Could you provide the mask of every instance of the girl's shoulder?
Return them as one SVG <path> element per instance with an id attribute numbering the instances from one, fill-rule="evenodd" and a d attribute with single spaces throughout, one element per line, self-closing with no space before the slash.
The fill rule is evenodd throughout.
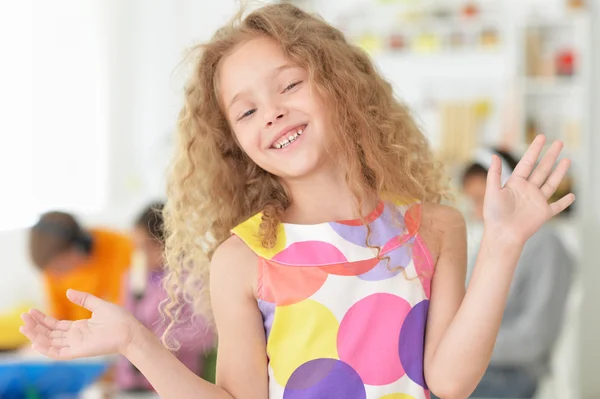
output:
<path id="1" fill-rule="evenodd" d="M 459 245 L 466 244 L 466 225 L 464 217 L 460 211 L 450 206 L 434 203 L 426 202 L 422 204 L 421 220 L 419 233 L 436 261 L 443 250 L 448 244 L 453 245 Z"/>
<path id="2" fill-rule="evenodd" d="M 258 263 L 258 257 L 239 237 L 232 235 L 217 247 L 211 259 L 210 280 L 211 278 L 211 289 L 233 289 L 238 288 L 244 291 L 256 293 L 256 286 Z"/>
<path id="3" fill-rule="evenodd" d="M 463 215 L 460 211 L 453 207 L 447 205 L 425 202 L 422 205 L 423 213 L 422 211 L 423 220 L 446 230 L 452 226 L 461 228 L 465 226 L 465 220 Z"/>

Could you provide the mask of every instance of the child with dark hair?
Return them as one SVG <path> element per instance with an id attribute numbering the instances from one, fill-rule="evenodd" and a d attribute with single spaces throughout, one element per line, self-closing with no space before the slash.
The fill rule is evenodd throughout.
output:
<path id="1" fill-rule="evenodd" d="M 131 312 L 136 319 L 159 336 L 163 333 L 165 327 L 160 310 L 161 302 L 167 298 L 167 294 L 162 285 L 163 273 L 163 256 L 165 236 L 164 223 L 162 213 L 164 205 L 160 202 L 155 202 L 146 207 L 136 219 L 133 231 L 133 235 L 136 251 L 134 264 L 131 273 L 127 275 L 124 284 L 125 308 Z M 183 320 L 175 328 L 173 337 L 178 345 L 176 355 L 189 369 L 199 375 L 205 375 L 205 358 L 214 347 L 215 335 L 200 316 L 192 317 L 191 311 L 180 315 Z M 127 391 L 140 391 L 151 390 L 152 386 L 147 380 L 128 360 L 122 357 L 117 365 L 116 382 L 119 389 Z M 143 278 L 135 280 L 134 276 L 142 274 Z"/>
<path id="2" fill-rule="evenodd" d="M 92 292 L 96 295 L 112 303 L 121 304 L 120 288 L 123 276 L 130 266 L 133 250 L 133 244 L 128 236 L 111 230 L 96 228 L 85 228 L 69 213 L 54 211 L 43 214 L 35 225 L 31 228 L 29 238 L 29 251 L 30 257 L 35 266 L 42 271 L 43 277 L 47 290 L 50 315 L 61 319 L 74 320 L 89 318 L 91 313 L 68 300 L 66 296 L 67 289 L 74 287 Z"/>

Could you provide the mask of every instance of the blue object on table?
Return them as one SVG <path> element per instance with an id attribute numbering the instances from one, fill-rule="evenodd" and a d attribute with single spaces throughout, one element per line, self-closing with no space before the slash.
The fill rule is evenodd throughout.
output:
<path id="1" fill-rule="evenodd" d="M 105 358 L 67 361 L 53 361 L 41 359 L 23 358 L 16 357 L 4 358 L 0 357 L 0 398 L 5 399 L 76 399 L 82 391 L 102 376 L 111 365 L 111 361 Z"/>

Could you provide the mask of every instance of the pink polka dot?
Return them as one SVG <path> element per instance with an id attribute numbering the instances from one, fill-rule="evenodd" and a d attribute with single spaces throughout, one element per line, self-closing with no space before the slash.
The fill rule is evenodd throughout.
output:
<path id="1" fill-rule="evenodd" d="M 402 242 L 406 240 L 403 236 L 395 236 L 387 242 L 386 243 L 381 249 L 381 253 L 384 254 L 389 252 L 395 249 L 400 246 Z"/>
<path id="2" fill-rule="evenodd" d="M 313 266 L 330 264 L 334 263 L 347 262 L 346 258 L 341 251 L 331 244 L 323 241 L 300 241 L 292 244 L 288 247 L 280 252 L 271 259 L 286 264 L 305 265 L 309 265 Z"/>
<path id="3" fill-rule="evenodd" d="M 405 373 L 398 354 L 399 335 L 404 321 L 410 310 L 410 305 L 403 299 L 395 295 L 384 293 L 370 295 L 354 304 L 348 311 L 341 322 L 338 334 L 338 351 L 340 359 L 348 364 L 357 371 L 364 383 L 377 386 L 389 384 L 401 378 Z"/>

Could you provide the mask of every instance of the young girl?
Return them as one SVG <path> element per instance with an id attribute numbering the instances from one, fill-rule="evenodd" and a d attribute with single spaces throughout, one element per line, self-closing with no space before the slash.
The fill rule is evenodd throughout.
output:
<path id="1" fill-rule="evenodd" d="M 395 100 L 391 87 L 377 72 L 366 54 L 348 43 L 338 30 L 286 3 L 262 7 L 237 23 L 221 29 L 202 51 L 188 88 L 180 122 L 180 152 L 174 167 L 167 212 L 170 235 L 166 246 L 173 298 L 183 293 L 201 304 L 203 294 L 193 287 L 207 277 L 210 259 L 211 306 L 220 338 L 216 385 L 208 384 L 186 369 L 166 348 L 124 310 L 85 293 L 70 290 L 67 295 L 74 302 L 94 311 L 90 321 L 58 321 L 34 310 L 24 316 L 23 331 L 41 353 L 60 359 L 121 352 L 148 378 L 162 398 L 239 398 L 418 399 L 429 397 L 429 390 L 445 399 L 466 398 L 476 386 L 489 361 L 515 266 L 525 241 L 548 219 L 574 201 L 572 194 L 551 205 L 546 202 L 570 165 L 565 160 L 552 170 L 562 145 L 555 142 L 534 170 L 545 140 L 538 136 L 504 187 L 500 186 L 500 161 L 494 157 L 488 179 L 484 214 L 486 231 L 470 287 L 465 296 L 465 225 L 458 211 L 438 204 L 443 196 L 442 176 L 425 139 L 412 120 L 407 109 Z"/>
<path id="2" fill-rule="evenodd" d="M 124 306 L 139 322 L 159 336 L 164 330 L 159 309 L 160 305 L 167 297 L 162 285 L 164 263 L 163 258 L 165 233 L 162 213 L 164 205 L 158 202 L 152 204 L 143 210 L 137 219 L 133 231 L 133 237 L 138 257 L 143 264 L 139 266 L 146 270 L 146 277 L 141 284 L 135 284 L 133 275 L 128 274 L 124 282 Z M 173 338 L 177 340 L 179 347 L 175 353 L 178 359 L 189 369 L 199 375 L 203 375 L 206 355 L 212 350 L 215 342 L 213 331 L 207 327 L 205 319 L 201 317 L 190 317 L 190 310 L 175 329 L 176 333 Z M 121 358 L 117 365 L 116 374 L 117 387 L 121 390 L 128 391 L 140 391 L 153 389 L 151 385 L 138 369 L 125 358 Z"/>

